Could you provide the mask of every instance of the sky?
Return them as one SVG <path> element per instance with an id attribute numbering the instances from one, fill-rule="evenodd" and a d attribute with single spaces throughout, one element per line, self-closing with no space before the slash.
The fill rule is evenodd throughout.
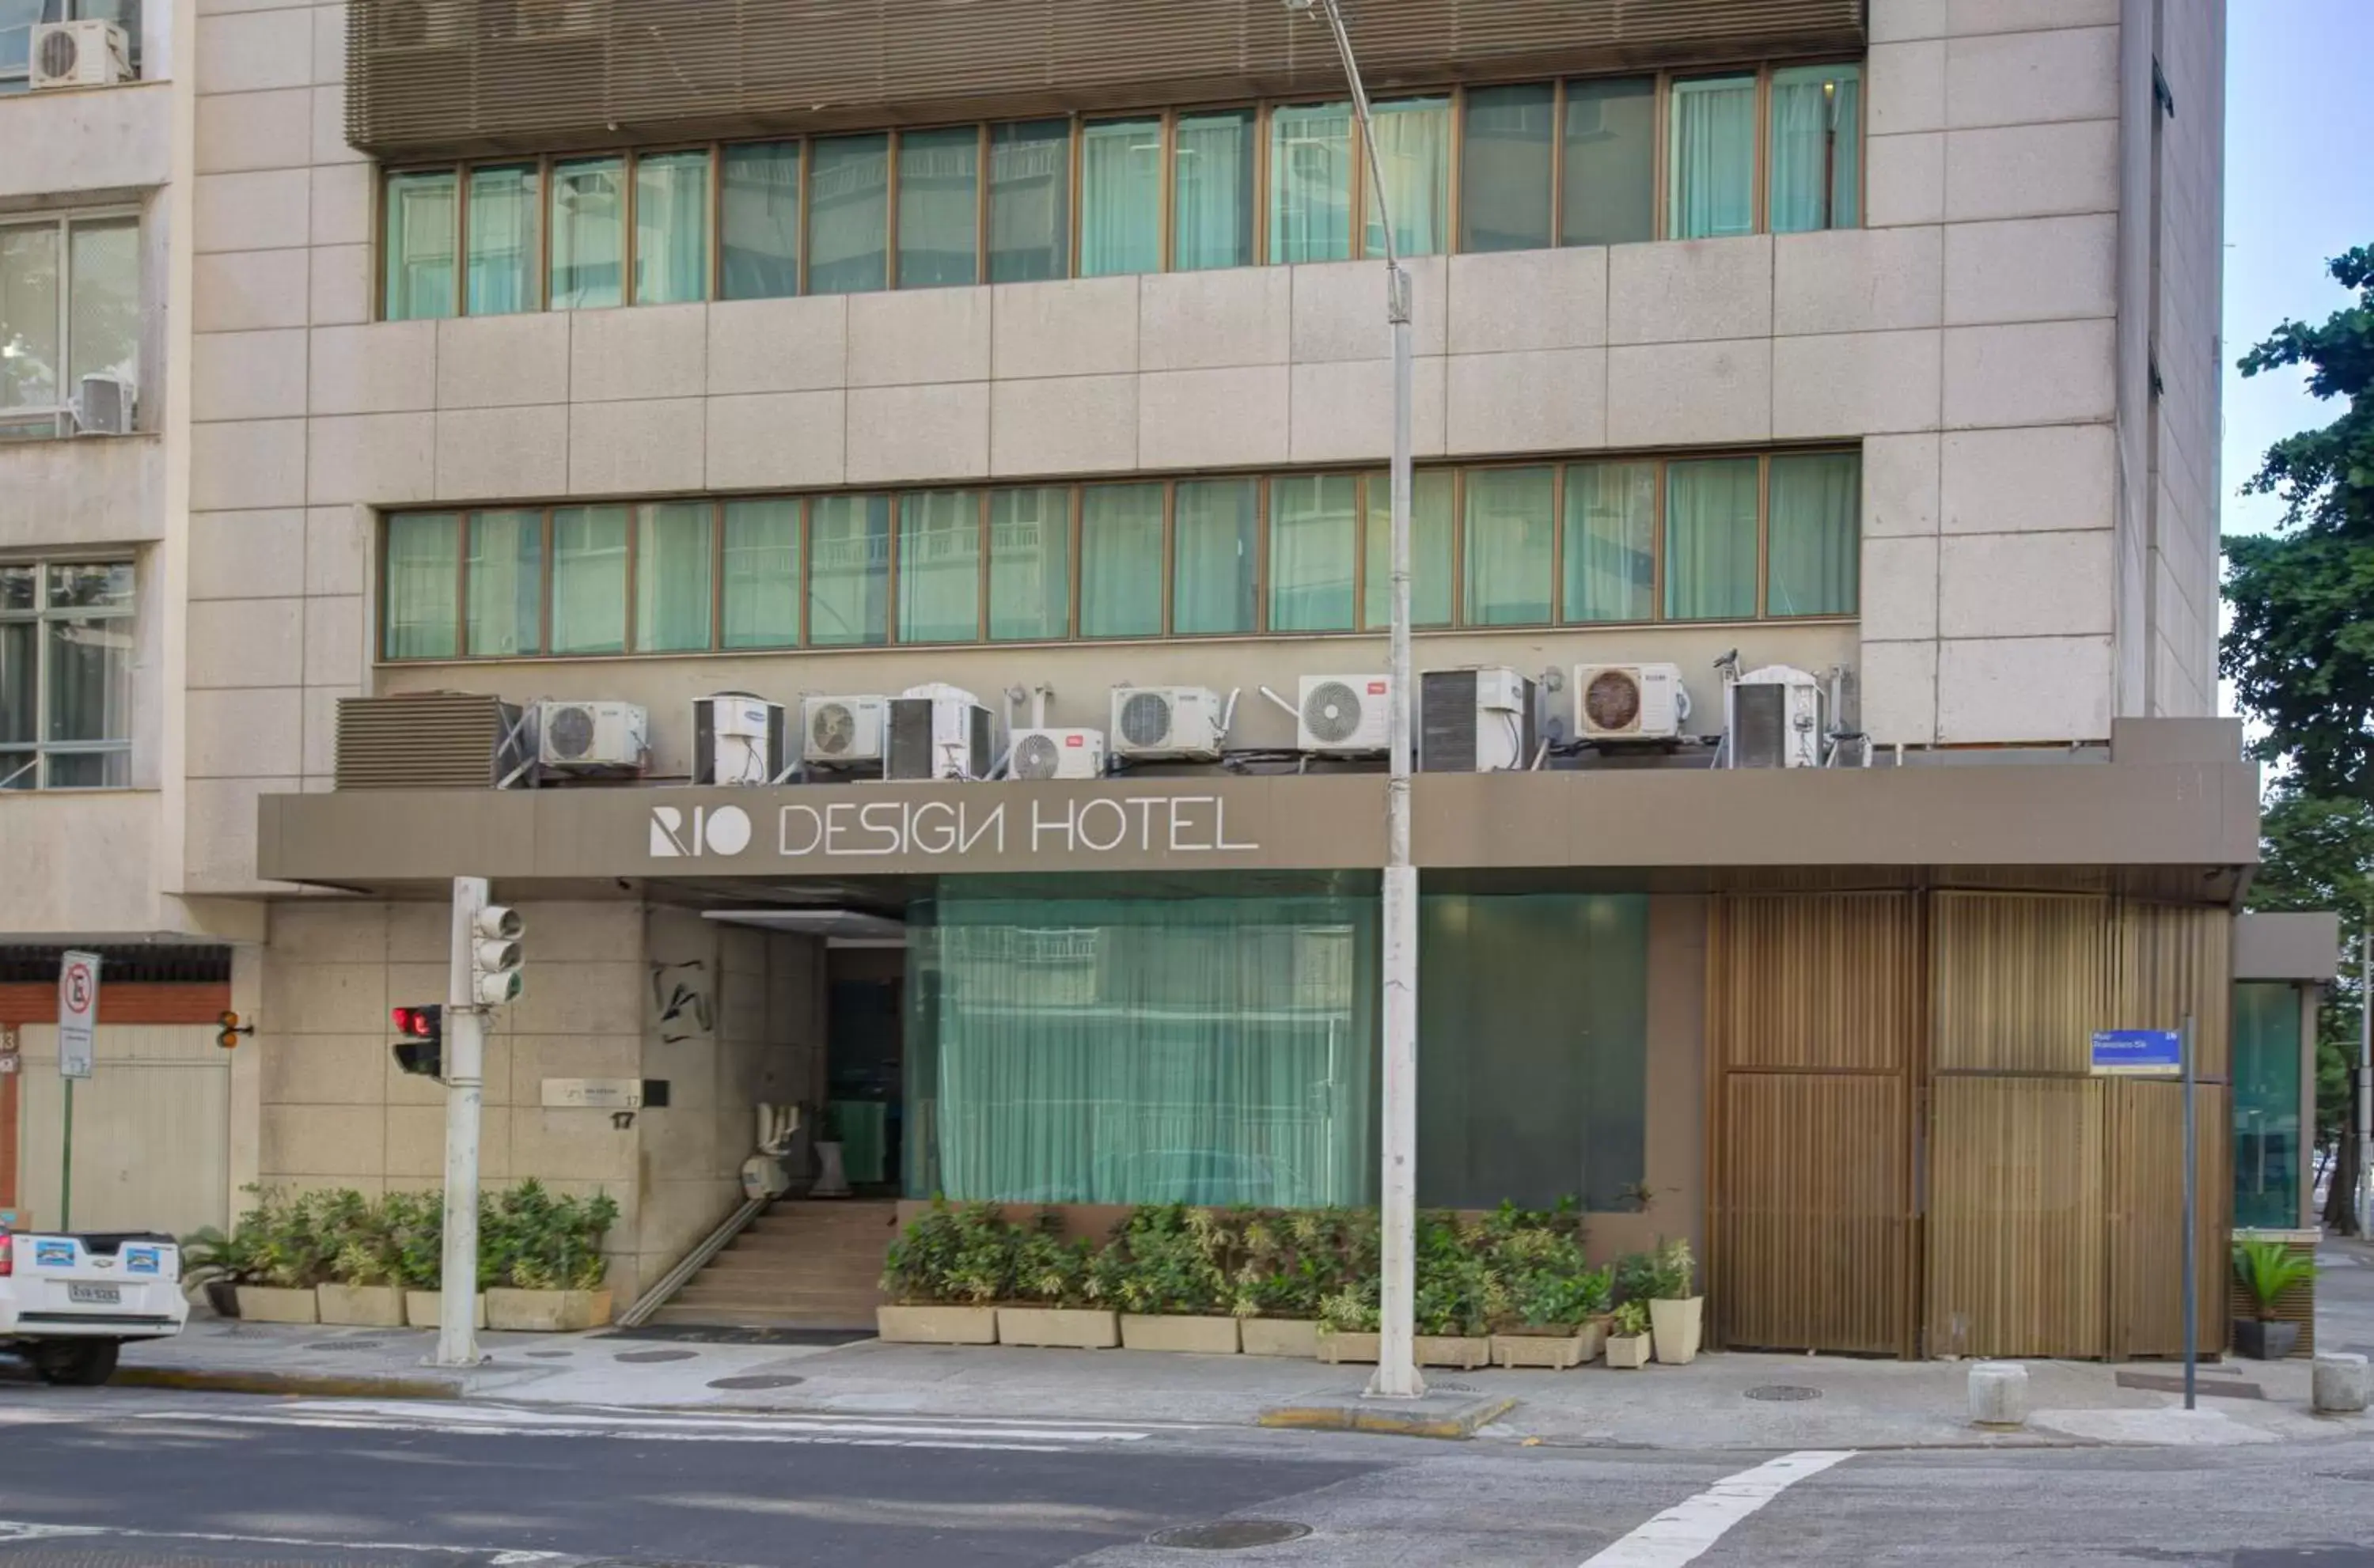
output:
<path id="1" fill-rule="evenodd" d="M 2286 318 L 2318 323 L 2350 298 L 2324 270 L 2327 259 L 2356 245 L 2374 244 L 2374 169 L 2365 150 L 2374 146 L 2374 94 L 2365 90 L 2366 68 L 2374 59 L 2374 0 L 2228 0 L 2224 310 L 2223 532 L 2264 532 L 2278 522 L 2281 509 L 2274 498 L 2237 495 L 2272 441 L 2331 421 L 2339 411 L 2308 396 L 2302 375 L 2276 371 L 2244 380 L 2234 363 Z"/>

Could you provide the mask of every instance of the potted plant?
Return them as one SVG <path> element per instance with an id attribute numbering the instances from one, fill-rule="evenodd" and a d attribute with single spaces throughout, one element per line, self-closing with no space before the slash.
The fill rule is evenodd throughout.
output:
<path id="1" fill-rule="evenodd" d="M 1096 1302 L 1103 1285 L 1093 1267 L 1095 1252 L 1086 1240 L 1066 1240 L 1062 1234 L 1060 1214 L 1052 1209 L 1042 1211 L 1034 1226 L 1019 1235 L 1013 1249 L 1012 1304 L 1001 1304 L 997 1309 L 998 1340 L 1003 1344 L 1055 1348 L 1089 1349 L 1111 1348 L 1120 1342 L 1115 1311 Z"/>
<path id="2" fill-rule="evenodd" d="M 993 1205 L 974 1203 L 953 1207 L 935 1196 L 926 1212 L 917 1216 L 890 1246 L 880 1287 L 892 1302 L 876 1307 L 877 1333 L 887 1342 L 993 1345 L 998 1338 L 995 1302 L 1008 1293 L 1013 1259 L 1012 1231 Z"/>
<path id="3" fill-rule="evenodd" d="M 1096 1296 L 1118 1309 L 1122 1344 L 1131 1350 L 1224 1354 L 1237 1354 L 1240 1345 L 1239 1319 L 1219 1311 L 1228 1285 L 1218 1260 L 1233 1238 L 1212 1211 L 1169 1204 L 1139 1207 L 1116 1227 L 1111 1244 L 1095 1258 Z"/>
<path id="4" fill-rule="evenodd" d="M 397 1249 L 384 1199 L 377 1205 L 347 1191 L 324 1214 L 326 1239 L 335 1245 L 329 1265 L 330 1277 L 316 1287 L 319 1319 L 325 1324 L 372 1327 L 402 1327 L 405 1319 L 403 1292 L 397 1278 Z"/>
<path id="5" fill-rule="evenodd" d="M 210 1309 L 222 1318 L 236 1318 L 240 1316 L 237 1296 L 239 1284 L 260 1277 L 259 1241 L 252 1228 L 236 1227 L 228 1235 L 216 1227 L 206 1227 L 180 1240 L 184 1286 L 199 1289 Z"/>
<path id="6" fill-rule="evenodd" d="M 289 1199 L 269 1192 L 238 1222 L 240 1230 L 252 1230 L 256 1239 L 253 1274 L 237 1286 L 238 1315 L 246 1321 L 311 1325 L 319 1320 L 316 1287 L 326 1275 L 329 1253 L 318 1219 L 324 1206 L 336 1200 L 334 1194 L 313 1193 Z"/>
<path id="7" fill-rule="evenodd" d="M 1488 1263 L 1489 1227 L 1468 1228 L 1448 1211 L 1421 1215 L 1416 1225 L 1414 1314 L 1414 1357 L 1419 1364 L 1470 1369 L 1488 1364 L 1491 1357 L 1490 1325 L 1507 1313 L 1507 1289 Z"/>
<path id="8" fill-rule="evenodd" d="M 1380 1279 L 1373 1273 L 1365 1279 L 1344 1285 L 1322 1299 L 1316 1340 L 1318 1359 L 1332 1364 L 1378 1362 L 1381 1352 L 1380 1316 Z"/>
<path id="9" fill-rule="evenodd" d="M 591 1198 L 554 1197 L 532 1177 L 501 1195 L 495 1204 L 492 1225 L 482 1217 L 482 1270 L 491 1256 L 496 1269 L 486 1294 L 487 1320 L 492 1329 L 541 1332 L 579 1331 L 609 1322 L 612 1295 L 604 1284 L 608 1263 L 600 1251 L 601 1241 L 619 1213 L 616 1201 L 604 1194 Z M 491 1248 L 484 1244 L 488 1234 L 495 1239 Z"/>
<path id="10" fill-rule="evenodd" d="M 405 1324 L 413 1328 L 435 1329 L 441 1327 L 441 1302 L 443 1196 L 440 1190 L 388 1193 L 382 1202 L 382 1218 L 393 1247 L 394 1282 L 403 1293 Z M 485 1296 L 482 1290 L 473 1293 L 475 1326 L 481 1328 L 487 1327 Z M 482 1227 L 490 1216 L 489 1205 L 481 1199 Z M 481 1229 L 482 1275 L 487 1236 Z"/>
<path id="11" fill-rule="evenodd" d="M 1615 1309 L 1609 1336 L 1604 1346 L 1606 1363 L 1611 1368 L 1638 1369 L 1646 1365 L 1651 1356 L 1651 1345 L 1650 1315 L 1645 1304 L 1638 1300 L 1625 1301 Z"/>
<path id="12" fill-rule="evenodd" d="M 2318 1272 L 2311 1258 L 2297 1254 L 2283 1241 L 2263 1237 L 2243 1237 L 2233 1244 L 2232 1263 L 2235 1275 L 2252 1303 L 2253 1316 L 2235 1319 L 2231 1330 L 2238 1353 L 2265 1362 L 2285 1359 L 2296 1349 L 2300 1323 L 2275 1319 L 2279 1300 L 2288 1292 L 2313 1280 Z"/>
<path id="13" fill-rule="evenodd" d="M 1677 1238 L 1661 1246 L 1654 1255 L 1649 1309 L 1653 1327 L 1656 1361 L 1667 1364 L 1686 1364 L 1694 1359 L 1701 1345 L 1704 1298 L 1694 1292 L 1694 1258 L 1686 1239 Z"/>
<path id="14" fill-rule="evenodd" d="M 1493 1363 L 1505 1368 L 1529 1367 L 1562 1369 L 1587 1363 L 1601 1352 L 1612 1288 L 1613 1270 L 1563 1267 L 1561 1261 L 1527 1271 L 1517 1279 L 1510 1292 L 1515 1318 L 1497 1330 L 1492 1337 Z"/>
<path id="15" fill-rule="evenodd" d="M 1234 1245 L 1227 1271 L 1230 1285 L 1229 1311 L 1237 1319 L 1241 1352 L 1249 1355 L 1311 1359 L 1318 1354 L 1320 1305 L 1339 1272 L 1346 1231 L 1346 1211 L 1333 1209 L 1318 1211 L 1241 1211 L 1232 1218 Z"/>

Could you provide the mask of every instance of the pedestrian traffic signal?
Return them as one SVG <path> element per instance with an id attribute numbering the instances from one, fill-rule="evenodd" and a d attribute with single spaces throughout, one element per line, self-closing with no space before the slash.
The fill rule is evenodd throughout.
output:
<path id="1" fill-rule="evenodd" d="M 518 912 L 507 907 L 489 905 L 479 907 L 472 920 L 473 997 L 481 1007 L 505 1004 L 516 999 L 522 990 L 521 971 L 523 954 L 520 939 L 523 927 Z"/>
<path id="2" fill-rule="evenodd" d="M 438 1005 L 395 1007 L 391 1012 L 392 1020 L 401 1037 L 392 1048 L 400 1070 L 408 1074 L 437 1076 L 441 1072 L 442 1007 Z"/>

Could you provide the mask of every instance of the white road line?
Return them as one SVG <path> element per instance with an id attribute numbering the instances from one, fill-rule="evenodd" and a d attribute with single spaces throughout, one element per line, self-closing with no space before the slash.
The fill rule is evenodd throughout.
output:
<path id="1" fill-rule="evenodd" d="M 1793 1452 L 1717 1481 L 1713 1486 L 1655 1516 L 1588 1560 L 1581 1568 L 1681 1568 L 1707 1551 L 1730 1529 L 1762 1508 L 1787 1487 L 1852 1457 L 1852 1451 L 1807 1451 Z"/>
<path id="2" fill-rule="evenodd" d="M 492 1568 L 526 1568 L 583 1562 L 585 1559 L 560 1553 L 393 1541 L 329 1541 L 308 1538 L 212 1532 L 170 1532 L 112 1527 L 52 1525 L 0 1519 L 0 1549 L 14 1543 L 64 1539 L 136 1539 L 340 1549 L 354 1551 L 433 1553 L 454 1556 L 488 1556 Z"/>

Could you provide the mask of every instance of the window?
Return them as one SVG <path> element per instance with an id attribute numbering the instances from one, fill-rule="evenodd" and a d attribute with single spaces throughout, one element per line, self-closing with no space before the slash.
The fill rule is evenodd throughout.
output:
<path id="1" fill-rule="evenodd" d="M 1552 471 L 1546 467 L 1473 470 L 1466 477 L 1463 621 L 1471 626 L 1548 622 L 1553 544 Z"/>
<path id="2" fill-rule="evenodd" d="M 387 182 L 385 313 L 388 320 L 413 320 L 448 317 L 454 313 L 455 206 L 455 175 L 448 170 L 397 174 Z"/>
<path id="3" fill-rule="evenodd" d="M 1472 89 L 1467 95 L 1462 169 L 1462 251 L 1473 252 L 1542 248 L 1551 245 L 1556 88 L 1550 83 Z"/>
<path id="4" fill-rule="evenodd" d="M 1157 637 L 1162 630 L 1164 486 L 1158 484 L 1087 486 L 1082 489 L 1080 631 L 1085 638 Z"/>
<path id="5" fill-rule="evenodd" d="M 558 508 L 553 515 L 552 648 L 556 653 L 601 654 L 626 650 L 629 509 L 621 506 Z"/>
<path id="6" fill-rule="evenodd" d="M 723 298 L 739 299 L 795 296 L 800 292 L 799 254 L 801 196 L 801 145 L 795 142 L 727 147 L 723 158 L 721 252 Z"/>
<path id="7" fill-rule="evenodd" d="M 1271 485 L 1269 629 L 1287 632 L 1353 630 L 1358 537 L 1357 479 L 1346 474 L 1283 476 Z"/>
<path id="8" fill-rule="evenodd" d="M 801 502 L 791 497 L 728 502 L 723 509 L 723 648 L 733 649 L 793 647 L 801 640 Z"/>
<path id="9" fill-rule="evenodd" d="M 551 237 L 550 304 L 554 310 L 615 307 L 624 302 L 624 159 L 613 158 L 564 162 L 554 166 L 549 225 Z"/>
<path id="10" fill-rule="evenodd" d="M 1452 619 L 1453 549 L 1453 474 L 1444 470 L 1429 470 L 1414 474 L 1411 518 L 1411 623 L 1414 627 L 1451 626 Z M 1366 476 L 1365 591 L 1363 625 L 1372 630 L 1389 627 L 1391 621 L 1391 487 L 1389 472 L 1378 472 Z"/>
<path id="11" fill-rule="evenodd" d="M 998 641 L 1055 639 L 1067 636 L 1070 610 L 1071 491 L 1068 486 L 1040 486 L 993 491 L 990 497 L 990 638 Z"/>
<path id="12" fill-rule="evenodd" d="M 710 275 L 709 241 L 710 222 L 709 154 L 699 151 L 640 156 L 635 164 L 635 302 L 639 304 L 683 303 L 707 299 Z"/>
<path id="13" fill-rule="evenodd" d="M 1280 107 L 1271 113 L 1270 262 L 1277 263 L 1337 261 L 1350 258 L 1353 174 L 1353 114 L 1348 103 Z"/>
<path id="14" fill-rule="evenodd" d="M 980 194 L 980 132 L 975 126 L 901 134 L 898 144 L 898 287 L 906 288 L 970 285 L 979 281 Z"/>
<path id="15" fill-rule="evenodd" d="M 137 386 L 140 324 L 138 221 L 134 216 L 93 216 L 0 222 L 0 440 L 69 434 L 83 376 L 112 375 Z"/>
<path id="16" fill-rule="evenodd" d="M 990 128 L 990 251 L 987 280 L 993 284 L 1064 278 L 1069 275 L 1070 123 L 1061 119 L 994 125 Z"/>
<path id="17" fill-rule="evenodd" d="M 1769 465 L 1769 511 L 1765 613 L 1776 616 L 1839 614 L 1850 612 L 1856 603 L 1860 541 L 1860 462 L 1852 454 L 1827 453 L 1774 457 Z"/>
<path id="18" fill-rule="evenodd" d="M 1081 159 L 1082 218 L 1079 272 L 1083 277 L 1154 272 L 1161 268 L 1161 121 L 1148 119 L 1090 123 L 1083 129 Z"/>
<path id="19" fill-rule="evenodd" d="M 535 166 L 475 168 L 470 171 L 466 219 L 467 277 L 464 310 L 473 315 L 513 313 L 534 309 L 536 305 L 540 171 Z"/>
<path id="20" fill-rule="evenodd" d="M 712 506 L 703 502 L 670 502 L 639 508 L 634 569 L 636 590 L 635 649 L 654 652 L 697 650 L 710 648 L 713 594 Z"/>
<path id="21" fill-rule="evenodd" d="M 899 642 L 949 642 L 979 640 L 980 630 L 981 498 L 969 489 L 909 493 L 901 497 L 898 549 Z"/>
<path id="22" fill-rule="evenodd" d="M 1384 255 L 1384 219 L 1389 216 L 1393 228 L 1393 250 L 1401 256 L 1433 255 L 1449 250 L 1451 100 L 1447 96 L 1378 102 L 1372 106 L 1372 122 L 1383 189 L 1367 193 L 1365 222 L 1365 254 L 1375 258 Z"/>
<path id="23" fill-rule="evenodd" d="M 0 563 L 0 790 L 126 787 L 130 782 L 130 735 L 135 631 L 134 569 L 129 562 Z"/>
<path id="24" fill-rule="evenodd" d="M 1757 461 L 1752 458 L 1676 462 L 1667 466 L 1664 553 L 1665 616 L 1670 619 L 1743 619 L 1756 614 L 1757 590 Z"/>
<path id="25" fill-rule="evenodd" d="M 1258 531 L 1258 481 L 1248 479 L 1185 482 L 1177 485 L 1173 530 L 1173 608 L 1171 630 L 1178 635 L 1250 633 L 1255 629 L 1255 568 Z"/>
<path id="26" fill-rule="evenodd" d="M 2297 1228 L 2301 1219 L 2301 1184 L 2309 1177 L 2305 1163 L 2311 1151 L 2302 1118 L 2302 993 L 2288 982 L 2238 981 L 2232 988 L 2232 1030 L 2234 1224 L 2239 1227 L 2278 1229 Z"/>
<path id="27" fill-rule="evenodd" d="M 125 32 L 128 63 L 135 78 L 140 74 L 142 45 L 141 0 L 0 0 L 0 96 L 26 92 L 30 86 L 30 46 L 33 26 L 45 20 L 112 20 Z"/>
<path id="28" fill-rule="evenodd" d="M 1176 123 L 1173 159 L 1174 267 L 1182 271 L 1249 265 L 1254 263 L 1256 137 L 1252 110 L 1180 116 Z"/>
<path id="29" fill-rule="evenodd" d="M 382 651 L 391 660 L 451 658 L 459 654 L 460 518 L 452 513 L 420 513 L 391 517 L 385 532 L 382 574 Z"/>
<path id="30" fill-rule="evenodd" d="M 1565 473 L 1564 575 L 1560 619 L 1569 623 L 1646 621 L 1654 615 L 1656 472 L 1654 463 L 1635 462 L 1572 465 Z"/>
<path id="31" fill-rule="evenodd" d="M 812 144 L 808 198 L 807 291 L 817 295 L 879 290 L 887 286 L 889 153 L 887 135 L 822 139 Z"/>
<path id="32" fill-rule="evenodd" d="M 812 646 L 866 646 L 887 642 L 890 520 L 887 496 L 819 496 L 810 507 L 810 554 L 809 641 Z"/>
<path id="33" fill-rule="evenodd" d="M 1859 223 L 1860 160 L 1860 71 L 1854 65 L 1813 65 L 1777 70 L 1772 75 L 1769 136 L 1770 228 L 1777 233 L 1853 227 Z"/>
<path id="34" fill-rule="evenodd" d="M 1750 75 L 1679 81 L 1673 87 L 1669 146 L 1667 234 L 1675 239 L 1688 239 L 1741 235 L 1755 231 L 1756 107 L 1757 78 Z"/>
<path id="35" fill-rule="evenodd" d="M 542 650 L 544 518 L 540 509 L 473 512 L 468 521 L 466 653 L 484 657 L 538 653 Z"/>
<path id="36" fill-rule="evenodd" d="M 1655 235 L 1655 142 L 1656 83 L 1651 77 L 1572 82 L 1567 85 L 1562 151 L 1560 243 L 1568 245 L 1606 245 L 1650 240 Z"/>

